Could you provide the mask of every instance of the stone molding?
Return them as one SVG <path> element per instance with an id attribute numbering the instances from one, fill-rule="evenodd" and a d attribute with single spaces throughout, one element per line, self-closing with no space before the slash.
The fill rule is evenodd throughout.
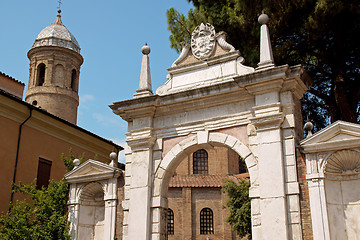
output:
<path id="1" fill-rule="evenodd" d="M 280 128 L 282 123 L 283 123 L 285 115 L 284 113 L 280 112 L 281 113 L 276 113 L 269 115 L 262 116 L 250 118 L 251 122 L 256 128 L 258 132 L 261 131 L 266 131 Z"/>

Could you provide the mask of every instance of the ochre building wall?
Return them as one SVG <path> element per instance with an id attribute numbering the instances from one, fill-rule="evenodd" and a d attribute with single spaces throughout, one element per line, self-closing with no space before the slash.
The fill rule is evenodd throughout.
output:
<path id="1" fill-rule="evenodd" d="M 61 159 L 61 154 L 69 155 L 70 148 L 75 156 L 80 156 L 85 152 L 85 160 L 95 158 L 102 162 L 110 162 L 109 156 L 110 152 L 115 151 L 117 145 L 103 139 L 85 131 L 76 126 L 57 119 L 50 115 L 34 109 L 30 118 L 22 125 L 18 155 L 18 159 L 16 171 L 16 183 L 31 183 L 36 179 L 38 170 L 39 157 L 52 162 L 50 174 L 50 179 L 58 180 L 62 179 L 66 171 L 65 167 Z M 2 186 L 0 190 L 0 213 L 8 211 L 11 194 L 11 184 L 13 180 L 18 145 L 19 129 L 21 124 L 30 116 L 30 112 L 27 106 L 22 102 L 13 100 L 0 94 L 0 159 L 1 163 L 0 176 L 0 182 Z M 14 201 L 21 199 L 19 194 L 14 194 Z"/>

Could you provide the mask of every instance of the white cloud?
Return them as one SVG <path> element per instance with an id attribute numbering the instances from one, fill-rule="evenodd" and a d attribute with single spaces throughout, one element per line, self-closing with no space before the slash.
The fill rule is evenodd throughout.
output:
<path id="1" fill-rule="evenodd" d="M 106 119 L 104 115 L 99 113 L 94 113 L 93 112 L 92 117 L 99 122 L 103 123 Z"/>
<path id="2" fill-rule="evenodd" d="M 85 94 L 83 95 L 82 95 L 79 97 L 80 101 L 80 103 L 86 103 L 86 102 L 94 100 L 95 98 L 93 95 L 89 94 Z"/>
<path id="3" fill-rule="evenodd" d="M 125 122 L 120 118 L 119 117 L 112 114 L 113 115 L 98 113 L 100 112 L 94 112 L 96 113 L 92 113 L 92 118 L 94 119 L 103 126 L 108 128 L 109 127 L 113 128 L 122 129 L 122 131 L 127 131 L 127 123 Z"/>

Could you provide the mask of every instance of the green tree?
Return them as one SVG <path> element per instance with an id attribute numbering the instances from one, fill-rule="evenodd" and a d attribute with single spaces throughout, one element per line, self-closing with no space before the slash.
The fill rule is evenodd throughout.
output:
<path id="1" fill-rule="evenodd" d="M 0 239 L 9 240 L 19 240 L 17 239 L 30 240 L 54 239 L 65 240 L 70 239 L 69 230 L 69 224 L 67 219 L 66 206 L 67 192 L 68 194 L 67 183 L 63 180 L 57 181 L 51 180 L 49 185 L 47 188 L 37 189 L 35 183 L 28 185 L 20 183 L 15 185 L 14 192 L 22 193 L 31 198 L 31 203 L 25 200 L 16 202 L 16 204 L 11 204 L 11 210 L 0 218 Z"/>
<path id="2" fill-rule="evenodd" d="M 65 240 L 70 239 L 69 230 L 69 224 L 67 216 L 67 206 L 68 186 L 65 180 L 63 179 L 59 181 L 50 180 L 49 186 L 36 189 L 35 181 L 31 184 L 14 184 L 14 192 L 21 193 L 25 195 L 30 200 L 17 201 L 15 204 L 11 203 L 9 212 L 0 218 L 0 239 L 9 240 L 35 240 L 46 240 L 50 239 L 59 240 Z M 74 166 L 72 161 L 76 158 L 70 148 L 69 153 L 69 157 L 65 157 L 62 153 L 61 158 L 67 168 L 67 171 L 71 171 Z M 79 158 L 81 162 L 84 160 L 85 155 L 83 153 Z"/>
<path id="3" fill-rule="evenodd" d="M 251 201 L 249 195 L 249 191 L 250 183 L 248 179 L 243 179 L 236 183 L 231 180 L 227 180 L 222 187 L 222 191 L 228 194 L 229 199 L 226 204 L 229 209 L 229 215 L 225 220 L 232 225 L 232 230 L 237 232 L 240 237 L 244 237 L 246 236 L 251 240 Z"/>
<path id="4" fill-rule="evenodd" d="M 359 0 L 251 0 L 188 0 L 194 4 L 194 8 L 189 11 L 188 16 L 181 14 L 174 9 L 169 9 L 167 13 L 168 21 L 168 28 L 171 32 L 170 40 L 171 47 L 179 51 L 181 50 L 181 42 L 189 42 L 194 28 L 202 22 L 210 22 L 219 31 L 227 32 L 229 42 L 242 53 L 249 65 L 255 67 L 259 60 L 259 26 L 257 19 L 263 9 L 269 15 L 270 21 L 269 25 L 275 61 L 277 65 L 287 64 L 291 65 L 302 64 L 315 82 L 303 99 L 303 116 L 308 115 L 315 126 L 315 130 L 321 129 L 331 121 L 342 120 L 352 122 L 360 122 L 360 86 L 359 82 L 360 72 L 360 47 L 355 38 L 360 34 L 360 15 Z"/>

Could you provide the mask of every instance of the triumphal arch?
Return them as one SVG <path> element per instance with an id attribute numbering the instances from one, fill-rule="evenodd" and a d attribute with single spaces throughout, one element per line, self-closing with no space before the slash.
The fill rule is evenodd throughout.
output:
<path id="1" fill-rule="evenodd" d="M 303 137 L 300 99 L 311 84 L 311 80 L 300 65 L 294 66 L 276 66 L 273 60 L 267 24 L 269 18 L 264 14 L 258 19 L 261 25 L 260 52 L 260 61 L 257 68 L 245 66 L 242 54 L 228 43 L 224 32 L 216 32 L 211 24 L 202 24 L 194 30 L 190 44 L 184 44 L 181 54 L 168 70 L 167 81 L 154 92 L 152 91 L 149 60 L 150 47 L 146 45 L 142 48 L 143 55 L 139 88 L 134 95 L 133 99 L 115 102 L 110 106 L 113 112 L 128 122 L 124 199 L 121 204 L 124 210 L 123 231 L 123 239 L 165 239 L 166 229 L 167 193 L 170 178 L 183 157 L 202 146 L 212 147 L 221 146 L 234 150 L 245 160 L 249 172 L 251 184 L 250 189 L 253 239 L 302 239 L 302 234 L 299 199 L 300 194 L 296 163 L 296 152 L 297 144 Z"/>

